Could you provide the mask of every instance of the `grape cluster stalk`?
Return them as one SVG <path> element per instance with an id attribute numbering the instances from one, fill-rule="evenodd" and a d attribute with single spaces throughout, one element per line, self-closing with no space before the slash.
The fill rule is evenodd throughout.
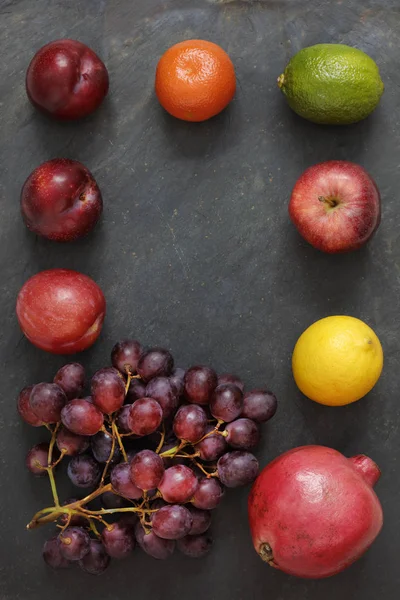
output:
<path id="1" fill-rule="evenodd" d="M 208 366 L 195 366 L 188 369 L 174 368 L 174 360 L 169 351 L 158 347 L 144 350 L 136 340 L 124 340 L 115 345 L 111 354 L 112 366 L 99 369 L 90 380 L 90 395 L 85 395 L 85 369 L 78 363 L 65 364 L 56 374 L 52 383 L 41 383 L 24 388 L 19 394 L 17 406 L 20 416 L 31 426 L 48 428 L 51 441 L 37 444 L 27 453 L 26 466 L 36 476 L 48 476 L 54 504 L 38 511 L 26 527 L 30 529 L 53 522 L 59 530 L 43 546 L 43 559 L 52 568 L 64 568 L 76 563 L 87 573 L 100 574 L 109 566 L 111 558 L 121 559 L 130 554 L 137 545 L 155 559 L 166 559 L 177 549 L 187 556 L 197 558 L 205 556 L 211 548 L 211 511 L 219 505 L 227 488 L 247 485 L 255 479 L 259 470 L 258 461 L 251 452 L 259 442 L 260 424 L 269 420 L 276 412 L 277 400 L 273 393 L 261 388 L 245 393 L 243 382 L 233 374 L 218 375 Z M 69 459 L 67 474 L 73 485 L 88 491 L 82 499 L 74 497 L 61 503 L 57 489 L 55 473 L 58 466 L 65 458 Z"/>

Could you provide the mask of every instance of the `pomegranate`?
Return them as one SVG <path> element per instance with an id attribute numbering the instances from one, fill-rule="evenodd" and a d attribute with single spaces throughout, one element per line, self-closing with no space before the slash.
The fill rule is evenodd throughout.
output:
<path id="1" fill-rule="evenodd" d="M 382 508 L 373 488 L 380 476 L 380 470 L 368 456 L 360 455 L 348 459 L 334 449 L 320 446 L 303 446 L 288 451 L 267 465 L 256 480 L 250 493 L 248 506 L 250 527 L 254 546 L 261 558 L 272 566 L 289 574 L 305 578 L 324 578 L 338 573 L 358 559 L 369 547 L 380 532 L 383 521 Z"/>

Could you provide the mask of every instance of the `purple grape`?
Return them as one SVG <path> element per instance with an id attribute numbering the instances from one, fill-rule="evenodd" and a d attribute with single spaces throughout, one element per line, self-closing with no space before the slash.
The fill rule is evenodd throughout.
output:
<path id="1" fill-rule="evenodd" d="M 111 492 L 104 492 L 100 497 L 100 501 L 102 506 L 107 509 L 111 509 L 127 507 L 129 505 L 127 501 L 122 497 Z"/>
<path id="2" fill-rule="evenodd" d="M 199 484 L 192 500 L 192 503 L 196 508 L 204 510 L 212 510 L 218 506 L 223 498 L 224 492 L 223 488 L 216 478 L 204 478 L 199 479 Z"/>
<path id="3" fill-rule="evenodd" d="M 198 404 L 205 405 L 209 403 L 211 396 L 217 385 L 217 375 L 214 370 L 206 366 L 194 366 L 186 371 L 184 382 L 184 393 L 188 402 Z"/>
<path id="4" fill-rule="evenodd" d="M 140 451 L 134 448 L 129 450 L 125 452 L 128 460 L 127 461 L 129 464 L 137 454 Z M 121 462 L 125 460 L 123 459 L 121 459 Z"/>
<path id="5" fill-rule="evenodd" d="M 225 422 L 230 422 L 237 418 L 241 414 L 243 406 L 243 394 L 237 386 L 232 384 L 222 384 L 216 388 L 210 402 L 210 409 L 212 414 L 215 418 Z"/>
<path id="6" fill-rule="evenodd" d="M 90 442 L 92 452 L 96 461 L 103 464 L 107 462 L 110 456 L 112 448 L 112 437 L 110 433 L 102 431 L 99 431 L 98 433 L 91 437 Z M 121 454 L 117 443 L 115 441 L 113 456 L 110 462 L 112 464 L 119 462 Z"/>
<path id="7" fill-rule="evenodd" d="M 131 431 L 137 435 L 142 436 L 148 435 L 157 430 L 162 421 L 163 415 L 162 409 L 159 403 L 151 398 L 146 397 L 138 400 L 133 404 L 131 406 L 128 417 L 128 425 Z"/>
<path id="8" fill-rule="evenodd" d="M 169 503 L 173 504 L 178 503 L 182 504 L 189 501 L 195 493 L 198 487 L 198 481 L 192 469 L 184 465 L 175 465 L 165 470 L 163 477 L 158 486 L 164 500 Z"/>
<path id="9" fill-rule="evenodd" d="M 145 383 L 156 377 L 165 376 L 169 376 L 172 371 L 174 364 L 173 358 L 169 351 L 165 350 L 166 349 L 156 347 L 148 350 L 143 353 L 140 358 L 137 365 L 137 372 Z"/>
<path id="10" fill-rule="evenodd" d="M 175 547 L 175 540 L 164 539 L 159 537 L 152 531 L 146 534 L 141 524 L 139 522 L 136 526 L 135 533 L 137 542 L 144 552 L 156 559 L 164 560 L 173 554 Z"/>
<path id="11" fill-rule="evenodd" d="M 102 412 L 88 398 L 81 399 L 75 399 L 69 402 L 61 411 L 61 419 L 63 424 L 67 429 L 76 434 L 90 436 L 94 435 L 103 427 L 104 417 Z"/>
<path id="12" fill-rule="evenodd" d="M 66 568 L 70 566 L 70 562 L 61 554 L 60 548 L 61 544 L 58 535 L 56 535 L 45 542 L 42 553 L 43 558 L 47 565 L 53 568 L 53 569 Z"/>
<path id="13" fill-rule="evenodd" d="M 201 406 L 195 404 L 180 406 L 175 416 L 173 424 L 173 429 L 177 438 L 192 443 L 198 442 L 202 438 L 206 431 L 207 425 L 207 415 Z"/>
<path id="14" fill-rule="evenodd" d="M 226 374 L 219 375 L 218 378 L 218 386 L 227 383 L 235 385 L 240 389 L 243 394 L 244 390 L 244 384 L 240 378 L 233 374 L 225 373 Z"/>
<path id="15" fill-rule="evenodd" d="M 115 344 L 111 353 L 111 358 L 113 366 L 125 375 L 129 372 L 131 375 L 135 375 L 137 370 L 137 364 L 142 351 L 140 343 L 135 340 L 124 340 Z"/>
<path id="16" fill-rule="evenodd" d="M 48 458 L 49 444 L 44 442 L 36 445 L 31 448 L 27 455 L 26 460 L 26 465 L 29 470 L 35 475 L 40 477 L 46 475 L 47 473 L 46 469 L 48 465 Z"/>
<path id="17" fill-rule="evenodd" d="M 230 488 L 247 485 L 256 479 L 259 471 L 259 465 L 255 456 L 248 452 L 242 451 L 234 451 L 223 455 L 218 461 L 217 465 L 218 475 L 222 483 L 226 486 Z"/>
<path id="18" fill-rule="evenodd" d="M 260 434 L 259 429 L 256 423 L 250 419 L 246 418 L 240 418 L 227 424 L 225 430 L 227 434 L 226 440 L 230 446 L 236 449 L 251 449 L 257 446 L 260 438 Z"/>
<path id="19" fill-rule="evenodd" d="M 129 499 L 134 500 L 141 498 L 143 495 L 143 490 L 140 489 L 132 482 L 130 477 L 131 467 L 128 463 L 120 463 L 113 468 L 110 475 L 111 484 L 116 493 Z"/>
<path id="20" fill-rule="evenodd" d="M 163 412 L 163 418 L 165 419 L 174 414 L 178 406 L 178 398 L 174 389 L 168 377 L 155 377 L 147 384 L 145 396 L 152 398 L 160 404 Z"/>
<path id="21" fill-rule="evenodd" d="M 94 404 L 105 414 L 111 414 L 120 409 L 124 403 L 125 397 L 125 383 L 119 371 L 112 367 L 107 367 L 99 370 L 93 375 L 91 382 L 91 393 Z"/>
<path id="22" fill-rule="evenodd" d="M 192 526 L 189 532 L 189 535 L 199 535 L 205 533 L 209 528 L 211 524 L 211 512 L 207 510 L 201 510 L 189 505 L 188 509 L 192 516 L 193 521 Z"/>
<path id="23" fill-rule="evenodd" d="M 186 371 L 184 369 L 177 367 L 173 371 L 169 378 L 171 384 L 175 393 L 178 398 L 183 395 L 184 389 L 184 380 Z"/>
<path id="24" fill-rule="evenodd" d="M 90 550 L 90 537 L 87 531 L 80 527 L 70 526 L 60 533 L 59 538 L 61 543 L 60 548 L 60 552 L 67 560 L 74 561 L 81 560 Z"/>
<path id="25" fill-rule="evenodd" d="M 212 538 L 205 534 L 193 536 L 189 535 L 177 541 L 177 546 L 179 551 L 188 556 L 192 558 L 200 558 L 206 555 L 210 551 L 212 544 Z"/>
<path id="26" fill-rule="evenodd" d="M 75 399 L 80 397 L 83 391 L 85 382 L 85 371 L 83 366 L 78 363 L 69 363 L 60 368 L 57 372 L 54 378 L 54 383 L 61 387 L 69 400 Z"/>
<path id="27" fill-rule="evenodd" d="M 227 449 L 227 445 L 226 441 L 224 437 L 221 433 L 214 433 L 209 435 L 200 442 L 195 445 L 195 450 L 199 453 L 200 459 L 208 462 L 217 460 L 221 456 L 225 453 Z M 206 433 L 214 430 L 214 426 L 207 426 Z"/>
<path id="28" fill-rule="evenodd" d="M 192 526 L 193 519 L 188 509 L 180 505 L 175 505 L 173 504 L 160 508 L 157 512 L 152 514 L 151 520 L 153 532 L 159 537 L 164 539 L 175 540 L 183 537 L 188 534 Z"/>
<path id="29" fill-rule="evenodd" d="M 89 445 L 89 441 L 87 437 L 74 434 L 64 427 L 63 427 L 57 432 L 56 443 L 57 447 L 60 452 L 64 452 L 68 456 L 74 456 L 80 454 L 84 452 L 88 449 Z"/>
<path id="30" fill-rule="evenodd" d="M 56 423 L 61 420 L 61 412 L 67 401 L 67 398 L 63 390 L 57 385 L 53 383 L 39 383 L 33 387 L 29 400 L 32 411 L 42 422 L 47 424 Z"/>
<path id="31" fill-rule="evenodd" d="M 132 552 L 135 546 L 135 535 L 132 527 L 116 522 L 103 529 L 101 536 L 101 540 L 104 545 L 106 551 L 112 558 L 122 559 Z"/>
<path id="32" fill-rule="evenodd" d="M 150 450 L 146 449 L 137 453 L 133 458 L 130 464 L 130 476 L 133 483 L 140 489 L 146 491 L 157 488 L 164 474 L 164 466 L 162 458 L 157 454 Z"/>
<path id="33" fill-rule="evenodd" d="M 136 400 L 142 398 L 146 396 L 146 384 L 138 379 L 132 379 L 126 396 L 125 403 L 131 404 Z"/>
<path id="34" fill-rule="evenodd" d="M 30 397 L 32 390 L 34 386 L 30 386 L 22 389 L 18 396 L 17 403 L 17 408 L 18 412 L 23 420 L 28 424 L 34 427 L 38 427 L 43 425 L 43 423 L 35 414 L 32 409 L 30 405 Z"/>
<path id="35" fill-rule="evenodd" d="M 125 513 L 124 513 L 120 516 L 119 521 L 120 526 L 123 526 L 128 528 L 130 528 L 133 532 L 138 521 L 138 515 L 133 512 L 127 512 Z"/>
<path id="36" fill-rule="evenodd" d="M 151 509 L 156 510 L 154 509 L 159 509 L 165 506 L 168 506 L 168 503 L 166 502 L 161 498 L 157 497 L 151 501 Z"/>
<path id="37" fill-rule="evenodd" d="M 99 481 L 101 474 L 101 469 L 99 463 L 94 458 L 89 455 L 78 455 L 71 459 L 68 465 L 67 473 L 69 478 L 74 485 L 81 488 L 85 488 L 94 487 Z"/>
<path id="38" fill-rule="evenodd" d="M 276 397 L 273 393 L 266 390 L 256 389 L 245 394 L 244 398 L 242 416 L 253 420 L 257 422 L 265 422 L 272 418 L 275 414 L 277 409 L 277 401 Z"/>
<path id="39" fill-rule="evenodd" d="M 90 547 L 89 551 L 78 563 L 82 570 L 89 574 L 96 575 L 103 573 L 106 570 L 110 563 L 110 557 L 107 553 L 103 544 L 99 540 L 91 539 L 90 542 Z"/>
<path id="40" fill-rule="evenodd" d="M 129 429 L 128 419 L 131 407 L 134 406 L 131 404 L 126 404 L 119 410 L 116 421 L 118 429 L 120 433 L 131 433 Z"/>

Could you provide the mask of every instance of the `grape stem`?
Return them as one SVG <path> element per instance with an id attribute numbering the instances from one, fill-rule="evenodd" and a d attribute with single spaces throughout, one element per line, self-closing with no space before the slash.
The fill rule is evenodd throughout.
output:
<path id="1" fill-rule="evenodd" d="M 165 438 L 165 426 L 163 422 L 162 427 L 161 435 L 160 440 L 160 441 L 157 447 L 156 452 L 158 455 L 160 451 L 164 444 Z"/>
<path id="2" fill-rule="evenodd" d="M 127 378 L 127 379 L 125 387 L 125 395 L 126 395 L 129 389 L 132 379 L 140 379 L 142 378 L 138 375 L 132 375 L 132 373 L 127 369 L 126 368 Z"/>
<path id="3" fill-rule="evenodd" d="M 111 446 L 110 453 L 106 462 L 102 475 L 99 487 L 103 487 L 104 485 L 104 481 L 108 471 L 110 463 L 114 455 L 115 449 L 115 444 L 116 438 L 114 428 L 114 416 L 111 421 L 112 445 L 111 443 Z"/>
<path id="4" fill-rule="evenodd" d="M 31 521 L 27 526 L 27 529 L 32 529 L 42 524 L 55 521 L 63 514 L 81 514 L 85 516 L 82 511 L 76 510 L 105 492 L 112 491 L 111 483 L 106 485 L 99 488 L 84 498 L 78 501 L 62 507 L 56 506 L 49 507 L 42 509 L 35 514 Z"/>
<path id="5" fill-rule="evenodd" d="M 59 526 L 63 532 L 70 525 L 71 519 L 74 515 L 81 516 L 88 520 L 90 528 L 96 536 L 100 535 L 94 522 L 98 521 L 108 528 L 111 526 L 104 520 L 103 516 L 108 514 L 123 513 L 137 513 L 146 533 L 151 533 L 151 524 L 147 521 L 152 513 L 156 513 L 158 509 L 151 509 L 148 500 L 147 492 L 143 492 L 143 499 L 140 505 L 131 500 L 133 506 L 129 507 L 94 510 L 86 509 L 87 504 L 99 496 L 107 492 L 117 493 L 112 489 L 111 483 L 104 484 L 115 449 L 117 442 L 125 462 L 129 461 L 121 438 L 125 435 L 120 433 L 115 421 L 116 415 L 109 417 L 108 422 L 112 436 L 111 450 L 103 471 L 99 486 L 97 489 L 84 498 L 66 505 L 60 506 L 54 475 L 54 469 L 61 461 L 66 454 L 65 450 L 61 451 L 59 458 L 53 464 L 53 452 L 60 423 L 56 424 L 53 429 L 50 425 L 44 424 L 51 433 L 51 440 L 49 445 L 47 467 L 42 468 L 48 472 L 53 498 L 54 506 L 44 508 L 37 512 L 28 524 L 26 529 L 32 529 L 48 523 L 57 521 L 62 515 L 65 519 L 65 526 Z M 164 423 L 160 434 L 160 439 L 156 452 L 161 457 L 172 457 L 188 458 L 209 478 L 219 476 L 214 465 L 207 468 L 216 470 L 208 472 L 202 464 L 195 459 L 199 457 L 199 452 L 187 452 L 183 451 L 185 447 L 190 446 L 195 449 L 196 444 L 214 433 L 225 434 L 219 430 L 224 421 L 218 420 L 214 428 L 195 443 L 184 440 L 172 448 L 163 452 L 161 450 L 165 442 L 165 428 Z M 140 376 L 133 376 L 128 371 L 126 386 L 127 392 L 131 379 L 136 378 L 140 379 Z M 107 428 L 103 425 L 101 430 L 108 433 Z M 154 497 L 161 497 L 160 491 Z"/>
<path id="6" fill-rule="evenodd" d="M 132 377 L 132 373 L 128 370 L 127 371 L 127 378 L 125 388 L 125 395 L 126 395 L 129 389 Z"/>
<path id="7" fill-rule="evenodd" d="M 62 527 L 61 528 L 62 533 L 70 524 L 72 516 L 72 514 L 68 514 L 67 519 L 65 525 L 61 526 L 57 525 L 58 527 Z"/>
<path id="8" fill-rule="evenodd" d="M 117 438 L 116 439 L 118 443 L 120 450 L 125 462 L 128 462 L 128 460 L 126 452 L 117 426 L 114 419 L 113 418 L 111 426 L 113 435 L 113 439 Z"/>
<path id="9" fill-rule="evenodd" d="M 148 492 L 144 491 L 144 497 L 141 503 L 138 507 L 138 508 L 142 509 L 144 507 L 148 506 L 148 502 L 147 493 Z"/>
<path id="10" fill-rule="evenodd" d="M 193 460 L 193 463 L 205 474 L 207 478 L 211 478 L 213 475 L 213 474 L 208 472 L 198 461 Z"/>
<path id="11" fill-rule="evenodd" d="M 145 515 L 144 515 L 140 518 L 140 522 L 143 528 L 146 535 L 150 533 L 151 533 L 151 525 L 146 522 Z"/>
<path id="12" fill-rule="evenodd" d="M 181 454 L 176 454 L 175 453 L 174 458 L 186 458 L 191 459 L 196 458 L 200 456 L 200 453 L 197 452 L 193 454 L 189 454 L 184 452 Z"/>
<path id="13" fill-rule="evenodd" d="M 48 451 L 48 468 L 51 467 L 52 463 L 52 456 L 54 447 L 56 440 L 57 432 L 59 428 L 60 424 L 60 423 L 61 422 L 57 423 L 53 431 L 52 429 L 52 435 Z"/>
<path id="14" fill-rule="evenodd" d="M 212 430 L 206 434 L 195 443 L 197 444 L 199 443 L 208 437 L 212 435 L 217 434 L 223 435 L 223 432 L 220 432 L 219 429 L 224 423 L 224 421 L 219 419 L 213 430 Z"/>
<path id="15" fill-rule="evenodd" d="M 214 477 L 218 477 L 218 472 L 215 468 L 215 466 L 211 466 L 207 468 L 214 469 L 212 472 L 208 472 L 202 464 L 195 460 L 193 460 L 193 462 L 207 477 L 208 478 Z"/>
<path id="16" fill-rule="evenodd" d="M 220 432 L 219 429 L 222 424 L 225 422 L 219 419 L 213 430 L 212 430 L 199 439 L 197 442 L 193 443 L 182 440 L 180 444 L 173 447 L 161 453 L 159 457 L 169 457 L 173 458 L 177 456 L 180 451 L 187 446 L 190 445 L 194 446 L 202 441 L 208 437 L 215 434 L 219 434 L 223 435 L 223 432 Z M 159 453 L 159 448 L 157 448 L 157 453 Z M 197 454 L 192 456 L 199 456 Z M 185 456 L 190 457 L 191 456 Z"/>
<path id="17" fill-rule="evenodd" d="M 55 506 L 56 508 L 59 507 L 59 500 L 56 485 L 53 471 L 52 467 L 48 467 L 47 470 L 50 482 L 53 497 Z"/>
<path id="18" fill-rule="evenodd" d="M 147 514 L 155 513 L 159 509 L 154 509 L 144 508 L 143 505 L 113 509 L 102 509 L 95 511 L 90 510 L 84 507 L 92 500 L 106 492 L 112 491 L 111 483 L 102 486 L 84 498 L 75 502 L 63 506 L 57 505 L 45 508 L 36 513 L 28 525 L 26 529 L 33 529 L 41 525 L 55 521 L 63 515 L 67 514 L 67 523 L 69 523 L 73 515 L 78 515 L 86 518 L 91 524 L 91 519 L 95 519 L 101 522 L 108 528 L 108 524 L 102 519 L 103 515 L 128 512 L 137 513 L 143 518 Z"/>
<path id="19" fill-rule="evenodd" d="M 159 454 L 161 458 L 165 457 L 169 457 L 173 458 L 177 453 L 178 452 L 185 447 L 188 443 L 184 441 L 183 440 L 180 444 L 175 446 L 170 449 L 163 452 Z"/>
<path id="20" fill-rule="evenodd" d="M 82 508 L 80 509 L 84 514 L 94 518 L 98 516 L 109 514 L 131 512 L 135 513 L 148 514 L 157 512 L 160 509 L 145 509 L 137 507 L 122 507 L 124 508 L 106 509 L 102 508 L 102 509 L 94 511 L 87 509 Z"/>
<path id="21" fill-rule="evenodd" d="M 59 458 L 52 464 L 52 468 L 54 469 L 62 460 L 67 453 L 68 452 L 64 449 L 63 449 L 60 454 Z"/>
<path id="22" fill-rule="evenodd" d="M 93 520 L 90 520 L 90 528 L 97 538 L 100 538 L 100 534 L 96 527 L 95 522 L 94 524 Z"/>
<path id="23" fill-rule="evenodd" d="M 56 440 L 58 430 L 60 426 L 60 422 L 58 422 L 52 431 L 52 435 L 51 440 L 49 445 L 47 466 L 46 470 L 48 474 L 52 492 L 54 503 L 56 508 L 60 507 L 59 506 L 59 499 L 53 471 L 54 467 L 52 463 L 53 455 L 53 451 Z"/>

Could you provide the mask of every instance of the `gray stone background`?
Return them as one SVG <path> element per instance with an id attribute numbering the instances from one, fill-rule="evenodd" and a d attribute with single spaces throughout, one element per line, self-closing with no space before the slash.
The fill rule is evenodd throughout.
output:
<path id="1" fill-rule="evenodd" d="M 398 0 L 262 0 L 256 1 L 176 0 L 0 0 L 0 243 L 1 356 L 2 376 L 0 422 L 1 510 L 0 600 L 65 600 L 82 597 L 104 600 L 144 599 L 277 600 L 395 599 L 399 586 L 399 410 L 398 388 L 399 360 L 400 258 L 398 215 L 399 158 L 399 47 L 400 13 Z M 79 357 L 90 373 L 109 362 L 109 350 L 120 337 L 134 336 L 147 345 L 164 345 L 172 351 L 179 366 L 203 363 L 242 375 L 248 387 L 269 386 L 279 395 L 278 415 L 266 426 L 258 455 L 262 465 L 289 447 L 311 443 L 330 445 L 346 454 L 369 453 L 384 470 L 377 488 L 385 513 L 385 528 L 370 551 L 353 567 L 332 579 L 321 581 L 296 580 L 265 566 L 252 549 L 246 517 L 246 490 L 231 491 L 214 517 L 214 550 L 206 559 L 197 562 L 176 554 L 169 562 L 157 562 L 136 550 L 132 557 L 112 566 L 102 578 L 89 577 L 77 570 L 52 573 L 42 562 L 41 547 L 52 528 L 26 533 L 25 525 L 35 511 L 51 502 L 47 480 L 35 480 L 24 468 L 25 452 L 45 434 L 20 423 L 15 406 L 18 390 L 29 383 L 49 380 L 65 359 L 44 354 L 25 341 L 15 319 L 15 297 L 25 280 L 42 269 L 65 266 L 89 274 L 102 286 L 109 305 L 103 334 L 95 346 Z M 326 159 L 347 159 L 362 164 L 376 179 L 383 198 L 383 221 L 369 247 L 347 256 L 327 256 L 315 251 L 300 239 L 287 217 L 288 197 L 297 178 L 307 166 Z M 274 82 L 293 53 L 305 46 L 322 42 L 342 42 L 362 48 L 378 62 L 386 90 L 377 112 L 362 123 L 344 128 L 322 127 L 304 121 L 290 111 Z M 291 351 L 298 336 L 314 320 L 333 314 L 350 314 L 369 322 L 381 339 L 385 354 L 385 370 L 375 390 L 359 403 L 337 410 L 324 407 L 306 400 L 295 387 L 290 370 Z M 19 216 L 19 193 L 26 176 L 43 161 L 62 156 L 81 160 L 93 172 L 103 192 L 105 207 L 102 222 L 87 239 L 68 245 L 50 243 L 27 232 Z M 77 38 L 92 47 L 106 61 L 111 81 L 110 95 L 97 114 L 79 123 L 58 123 L 39 114 L 28 104 L 24 87 L 25 72 L 33 53 L 48 41 L 63 37 Z M 159 57 L 171 44 L 192 37 L 210 39 L 227 49 L 235 65 L 238 81 L 237 97 L 226 112 L 203 124 L 184 123 L 165 115 L 154 96 L 154 72 Z M 61 496 L 71 496 L 70 484 L 63 482 Z"/>

